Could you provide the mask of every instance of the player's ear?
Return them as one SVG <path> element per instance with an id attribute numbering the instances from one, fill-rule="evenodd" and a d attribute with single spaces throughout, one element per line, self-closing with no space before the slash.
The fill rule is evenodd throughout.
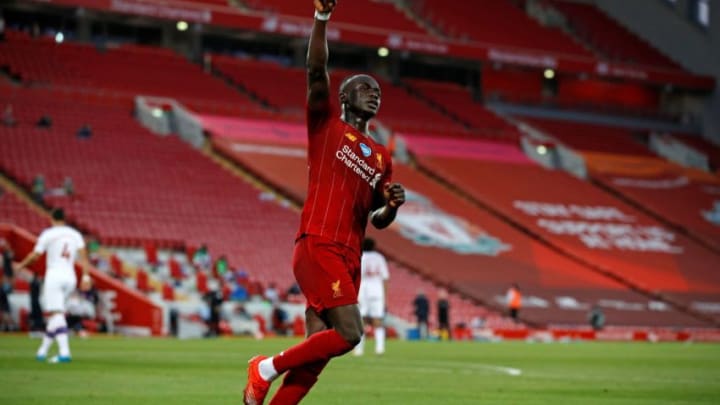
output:
<path id="1" fill-rule="evenodd" d="M 339 96 L 340 104 L 343 105 L 347 104 L 348 100 L 348 97 L 345 91 L 344 90 L 339 92 Z"/>

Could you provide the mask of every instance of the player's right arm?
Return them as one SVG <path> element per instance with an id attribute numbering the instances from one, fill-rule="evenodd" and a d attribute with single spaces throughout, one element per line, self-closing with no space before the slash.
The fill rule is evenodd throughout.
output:
<path id="1" fill-rule="evenodd" d="M 329 17 L 329 13 L 333 11 L 336 1 L 334 0 L 314 0 L 314 5 L 317 12 L 314 21 L 310 37 L 306 62 L 307 66 L 307 84 L 308 88 L 307 103 L 307 107 L 309 116 L 322 116 L 328 112 L 330 103 L 330 86 L 329 77 L 327 69 L 328 55 L 328 49 L 326 32 L 327 20 L 324 16 Z"/>

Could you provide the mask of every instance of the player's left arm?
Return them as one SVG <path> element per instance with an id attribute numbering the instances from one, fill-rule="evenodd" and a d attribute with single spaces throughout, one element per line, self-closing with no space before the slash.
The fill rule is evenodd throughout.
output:
<path id="1" fill-rule="evenodd" d="M 405 201 L 405 191 L 402 185 L 398 183 L 394 183 L 385 185 L 380 198 L 382 202 L 380 207 L 372 212 L 371 217 L 372 224 L 378 229 L 384 229 L 392 223 L 396 217 L 398 209 Z"/>
<path id="2" fill-rule="evenodd" d="M 389 226 L 394 220 L 397 214 L 397 210 L 405 201 L 405 190 L 401 184 L 392 182 L 393 174 L 393 168 L 392 159 L 387 155 L 386 166 L 381 180 L 382 188 L 378 187 L 375 190 L 370 219 L 373 225 L 378 229 L 383 229 Z"/>

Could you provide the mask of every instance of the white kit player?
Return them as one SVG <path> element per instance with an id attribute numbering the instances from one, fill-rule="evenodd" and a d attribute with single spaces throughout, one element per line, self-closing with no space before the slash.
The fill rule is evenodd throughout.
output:
<path id="1" fill-rule="evenodd" d="M 362 274 L 360 287 L 358 295 L 359 310 L 366 323 L 370 323 L 374 329 L 375 347 L 375 353 L 379 355 L 385 353 L 385 329 L 383 323 L 385 314 L 386 302 L 387 283 L 389 279 L 389 272 L 387 262 L 383 255 L 375 250 L 375 244 L 374 240 L 370 238 L 366 238 L 363 242 L 363 251 L 361 259 L 361 268 Z M 359 356 L 363 354 L 365 340 L 364 335 L 361 340 L 354 350 L 354 355 Z"/>
<path id="2" fill-rule="evenodd" d="M 46 270 L 41 299 L 44 312 L 49 313 L 45 334 L 36 355 L 37 360 L 45 361 L 53 341 L 58 341 L 59 355 L 52 358 L 50 362 L 71 362 L 71 357 L 68 336 L 68 329 L 65 315 L 67 299 L 76 288 L 77 282 L 74 265 L 77 254 L 83 273 L 81 284 L 81 289 L 90 289 L 91 280 L 89 274 L 89 265 L 82 235 L 75 229 L 65 224 L 65 217 L 63 209 L 53 209 L 52 214 L 52 226 L 46 229 L 41 233 L 33 250 L 17 266 L 16 271 L 21 271 L 46 253 Z"/>

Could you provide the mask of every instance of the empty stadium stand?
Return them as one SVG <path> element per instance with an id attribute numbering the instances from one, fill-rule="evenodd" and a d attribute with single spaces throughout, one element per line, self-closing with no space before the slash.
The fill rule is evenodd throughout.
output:
<path id="1" fill-rule="evenodd" d="M 449 183 L 463 190 L 476 202 L 487 206 L 498 214 L 567 255 L 602 273 L 650 294 L 660 293 L 664 297 L 689 308 L 700 308 L 705 299 L 720 291 L 720 274 L 715 270 L 719 255 L 664 227 L 655 220 L 604 192 L 567 174 L 546 170 L 534 165 L 433 157 L 423 157 L 422 166 L 436 173 Z M 711 312 L 706 316 L 717 316 Z"/>
<path id="2" fill-rule="evenodd" d="M 213 55 L 212 61 L 213 67 L 228 78 L 242 87 L 270 106 L 293 116 L 297 119 L 304 119 L 303 111 L 307 94 L 305 83 L 307 79 L 305 69 L 285 67 L 275 62 L 236 58 L 222 55 Z"/>
<path id="3" fill-rule="evenodd" d="M 351 24 L 378 30 L 391 30 L 397 32 L 406 32 L 420 34 L 427 34 L 427 32 L 389 2 L 380 2 L 369 0 L 356 0 L 346 2 L 333 13 L 333 22 Z M 245 0 L 246 4 L 258 10 L 262 10 L 278 14 L 282 14 L 306 18 L 312 16 L 312 9 L 308 8 L 307 4 L 299 1 L 273 0 Z"/>
<path id="4" fill-rule="evenodd" d="M 583 153 L 586 168 L 593 182 L 619 198 L 623 199 L 654 216 L 677 231 L 690 237 L 700 244 L 705 245 L 716 252 L 720 252 L 720 230 L 717 226 L 720 220 L 717 211 L 716 201 L 720 201 L 720 179 L 711 173 L 693 168 L 686 168 L 656 157 L 607 153 Z"/>
<path id="5" fill-rule="evenodd" d="M 587 57 L 592 55 L 589 51 L 558 29 L 544 27 L 527 15 L 524 10 L 507 0 L 480 0 L 472 2 L 448 2 L 441 0 L 425 0 L 413 3 L 417 12 L 450 37 L 454 38 L 470 40 L 500 48 L 521 49 L 552 53 Z"/>
<path id="6" fill-rule="evenodd" d="M 96 93 L 105 93 L 125 100 L 128 109 L 136 95 L 148 95 L 172 97 L 198 111 L 232 114 L 263 114 L 263 109 L 244 94 L 240 93 L 216 78 L 204 73 L 199 65 L 192 64 L 182 57 L 167 49 L 126 44 L 108 49 L 97 49 L 88 45 L 69 42 L 58 44 L 50 38 L 41 37 L 34 39 L 24 32 L 8 31 L 8 41 L 0 43 L 0 66 L 5 66 L 25 83 L 37 85 L 49 85 L 79 89 L 89 89 Z"/>
<path id="7" fill-rule="evenodd" d="M 492 66 L 484 66 L 482 69 L 481 80 L 481 86 L 485 99 L 495 101 L 502 101 L 514 103 L 533 104 L 537 104 L 543 101 L 543 92 L 542 73 L 537 70 L 513 69 L 499 69 Z"/>
<path id="8" fill-rule="evenodd" d="M 720 146 L 717 145 L 708 140 L 696 135 L 686 134 L 673 134 L 673 136 L 692 148 L 707 156 L 712 170 L 717 173 L 720 173 Z"/>
<path id="9" fill-rule="evenodd" d="M 412 299 L 421 288 L 434 302 L 439 285 L 451 289 L 452 324 L 482 318 L 490 328 L 524 328 L 503 316 L 505 290 L 512 281 L 520 284 L 526 299 L 521 317 L 533 325 L 581 325 L 592 305 L 601 305 L 612 325 L 632 327 L 704 327 L 720 325 L 717 298 L 720 293 L 720 182 L 714 174 L 683 169 L 660 159 L 648 147 L 648 131 L 554 119 L 514 116 L 579 153 L 589 170 L 589 182 L 533 164 L 518 147 L 520 131 L 472 97 L 474 92 L 459 84 L 404 77 L 393 81 L 369 72 L 380 82 L 383 102 L 378 118 L 411 149 L 411 163 L 394 162 L 394 178 L 408 188 L 408 200 L 390 230 L 368 230 L 391 260 L 390 313 L 412 322 Z M 240 58 L 209 52 L 212 69 L 205 69 L 169 49 L 128 44 L 97 47 L 73 42 L 61 43 L 10 29 L 0 47 L 0 79 L 0 110 L 12 105 L 18 126 L 0 126 L 0 171 L 28 192 L 34 177 L 42 173 L 49 189 L 60 188 L 65 178 L 73 179 L 75 194 L 46 193 L 44 201 L 47 207 L 63 206 L 74 224 L 108 245 L 176 249 L 188 254 L 206 243 L 214 256 L 227 255 L 232 267 L 249 272 L 248 290 L 257 293 L 270 281 L 284 289 L 292 283 L 291 254 L 298 221 L 297 206 L 304 200 L 307 184 L 305 137 L 306 69 L 248 56 Z M 386 45 L 407 64 L 414 63 L 406 38 L 418 39 L 418 54 L 440 43 L 419 73 L 445 56 L 461 57 L 469 75 L 479 72 L 480 88 L 474 91 L 489 101 L 628 112 L 658 116 L 663 82 L 653 74 L 685 75 L 680 66 L 592 6 L 561 0 L 545 0 L 543 4 L 565 14 L 572 33 L 541 25 L 513 0 L 387 2 L 371 0 L 346 0 L 332 17 L 344 33 L 340 42 L 363 44 L 358 38 L 346 39 L 349 32 L 376 36 L 364 47 Z M 225 13 L 207 31 L 222 36 L 232 18 L 253 20 L 236 33 L 273 42 L 296 36 L 308 25 L 299 24 L 293 34 L 264 27 L 281 19 L 310 22 L 307 3 L 283 0 L 192 0 Z M 125 266 L 114 256 L 109 271 L 138 290 L 170 300 L 208 291 L 213 276 L 173 259 L 160 263 Z M 195 150 L 176 137 L 155 135 L 139 125 L 131 111 L 136 95 L 168 96 L 189 107 L 205 126 L 210 148 Z M 0 220 L 38 233 L 48 222 L 13 192 L 0 187 Z M 712 170 L 720 167 L 720 148 L 700 137 L 672 134 L 709 158 Z M 646 67 L 643 78 L 601 71 L 607 61 Z M 342 80 L 359 71 L 330 68 L 333 100 Z M 553 88 L 541 77 L 545 66 L 558 67 Z M 52 118 L 52 127 L 42 129 L 35 124 L 45 114 Z M 85 124 L 93 131 L 89 138 L 75 135 Z M 238 167 L 252 180 L 239 180 Z M 493 52 L 509 52 L 494 60 Z M 221 290 L 229 296 L 229 282 Z"/>
<path id="10" fill-rule="evenodd" d="M 411 88 L 450 114 L 455 116 L 472 127 L 475 135 L 482 135 L 483 137 L 511 142 L 517 142 L 518 134 L 517 130 L 492 112 L 485 108 L 480 103 L 473 100 L 470 91 L 456 84 L 447 82 L 438 82 L 419 79 L 408 79 L 404 81 L 409 84 Z"/>
<path id="11" fill-rule="evenodd" d="M 41 215 L 30 207 L 27 202 L 19 198 L 13 193 L 0 187 L 0 223 L 4 223 L 14 225 L 36 234 L 49 225 L 49 219 Z M 2 130 L 0 126 L 0 139 L 3 139 Z"/>
<path id="12" fill-rule="evenodd" d="M 263 281 L 287 278 L 292 241 L 297 221 L 296 214 L 272 201 L 263 201 L 257 188 L 241 181 L 175 137 L 161 138 L 150 133 L 135 122 L 127 109 L 78 102 L 43 90 L 14 89 L 13 93 L 0 95 L 0 104 L 13 103 L 21 125 L 10 129 L 3 128 L 3 147 L 0 151 L 1 168 L 20 184 L 28 187 L 33 177 L 41 172 L 49 185 L 58 184 L 68 175 L 74 180 L 76 193 L 75 197 L 58 196 L 45 198 L 49 205 L 65 206 L 71 219 L 89 233 L 97 235 L 106 243 L 124 245 L 154 241 L 163 246 L 197 246 L 206 242 L 215 253 L 228 255 L 233 266 L 246 268 Z M 37 129 L 33 124 L 36 118 L 51 110 L 54 123 L 52 129 Z M 88 139 L 79 139 L 74 132 L 86 122 L 93 127 L 93 135 Z"/>
<path id="13" fill-rule="evenodd" d="M 557 139 L 567 146 L 578 151 L 622 154 L 644 156 L 655 156 L 647 146 L 647 131 L 642 131 L 613 126 L 531 117 L 520 117 L 521 120 L 541 131 Z"/>
<path id="14" fill-rule="evenodd" d="M 304 120 L 304 112 L 306 93 L 306 74 L 304 69 L 284 67 L 276 63 L 250 60 L 244 60 L 218 55 L 213 58 L 214 67 L 229 78 L 273 107 L 299 121 Z M 379 76 L 375 76 L 380 85 L 382 93 L 382 105 L 377 118 L 397 131 L 424 132 L 435 133 L 466 134 L 470 132 L 462 123 L 456 121 L 419 99 L 411 95 L 403 88 L 394 85 Z M 337 69 L 330 72 L 331 84 L 335 90 L 331 93 L 335 99 L 339 86 L 346 77 L 364 72 Z"/>
<path id="15" fill-rule="evenodd" d="M 678 64 L 629 31 L 596 7 L 591 4 L 561 0 L 550 0 L 545 2 L 565 15 L 568 24 L 572 31 L 576 35 L 591 49 L 601 57 L 616 61 L 640 64 L 660 66 L 676 69 L 681 68 Z"/>

